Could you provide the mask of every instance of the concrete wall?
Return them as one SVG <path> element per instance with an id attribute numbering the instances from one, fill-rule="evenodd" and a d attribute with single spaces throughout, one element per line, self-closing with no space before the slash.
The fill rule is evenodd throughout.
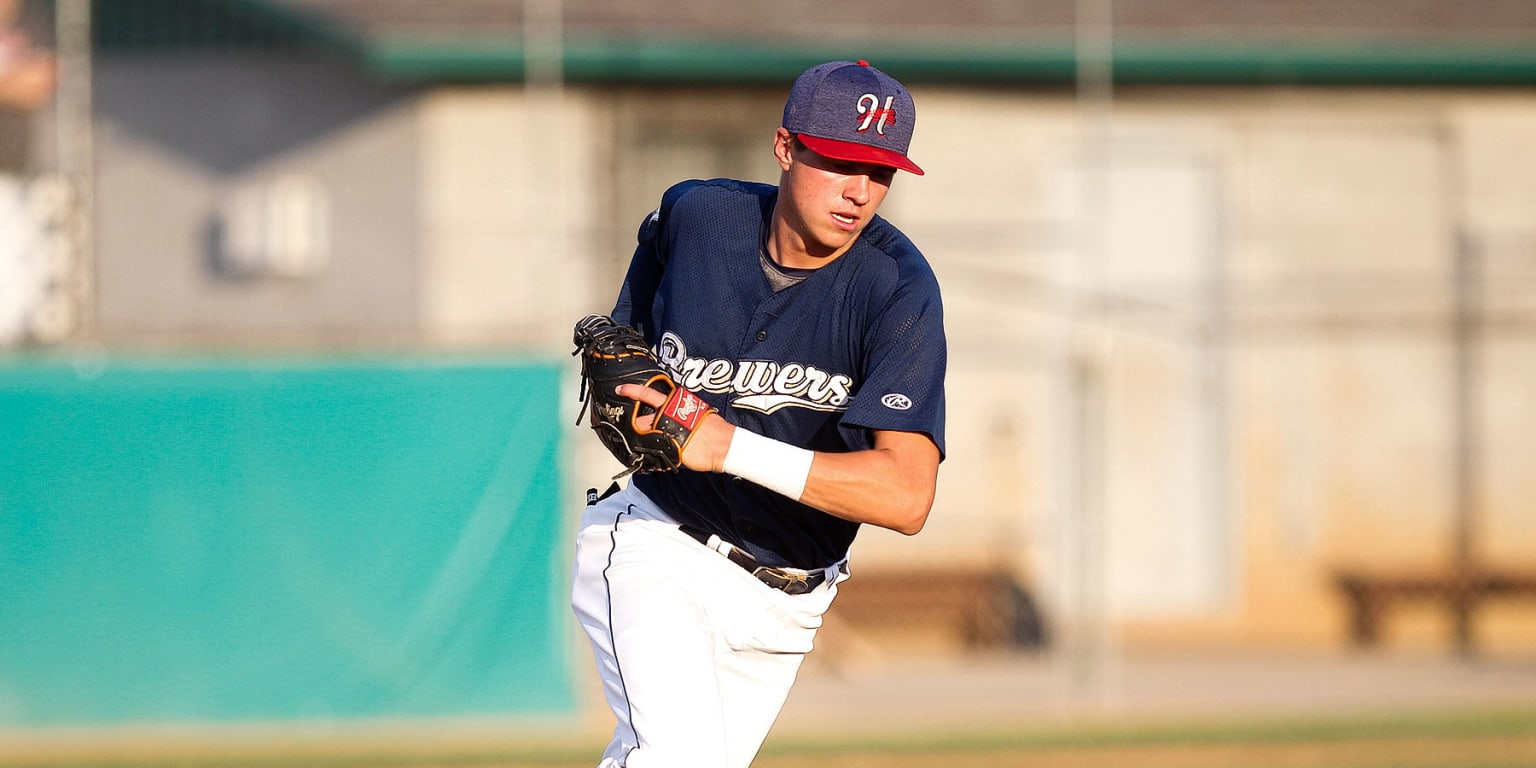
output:
<path id="1" fill-rule="evenodd" d="M 594 265 L 603 260 L 602 237 L 618 218 L 611 206 L 604 162 L 608 155 L 605 117 L 595 101 L 579 93 L 529 92 L 514 88 L 445 88 L 426 97 L 419 106 L 424 178 L 419 188 L 423 270 L 417 289 L 423 306 L 420 331 L 432 341 L 457 345 L 513 345 L 568 353 L 574 319 L 612 307 L 596 301 Z"/>
<path id="2" fill-rule="evenodd" d="M 254 344 L 400 338 L 413 335 L 421 319 L 420 271 L 419 156 L 415 99 L 409 89 L 370 81 L 338 62 L 322 58 L 209 56 L 103 60 L 97 78 L 97 276 L 100 335 L 105 340 L 129 343 Z M 221 245 L 221 232 L 262 216 L 262 197 L 298 187 L 297 224 L 317 222 L 311 261 L 297 270 L 250 274 L 231 268 Z"/>

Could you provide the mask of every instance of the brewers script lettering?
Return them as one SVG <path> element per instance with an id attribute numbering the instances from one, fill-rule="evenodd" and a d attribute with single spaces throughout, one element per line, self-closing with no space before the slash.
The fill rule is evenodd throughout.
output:
<path id="1" fill-rule="evenodd" d="M 658 360 L 679 385 L 691 390 L 736 394 L 731 406 L 769 413 L 788 407 L 801 407 L 821 411 L 842 411 L 847 409 L 854 383 L 850 375 L 825 371 L 806 364 L 745 360 L 735 364 L 725 359 L 709 359 L 688 356 L 686 346 L 676 334 L 669 331 L 664 334 L 658 346 Z"/>

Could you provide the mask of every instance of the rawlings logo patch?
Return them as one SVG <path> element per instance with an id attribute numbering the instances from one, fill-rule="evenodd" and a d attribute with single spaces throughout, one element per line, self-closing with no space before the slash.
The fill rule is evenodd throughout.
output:
<path id="1" fill-rule="evenodd" d="M 695 394 L 685 389 L 680 388 L 677 395 L 669 399 L 664 413 L 669 417 L 689 430 L 695 429 L 702 417 L 707 411 L 707 404 Z"/>

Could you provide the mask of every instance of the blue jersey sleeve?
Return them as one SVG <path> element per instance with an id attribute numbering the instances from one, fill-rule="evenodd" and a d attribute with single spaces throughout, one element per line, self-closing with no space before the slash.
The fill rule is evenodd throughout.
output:
<path id="1" fill-rule="evenodd" d="M 636 237 L 637 244 L 613 310 L 610 314 L 617 323 L 637 328 L 652 344 L 657 341 L 658 332 L 655 319 L 656 299 L 668 260 L 666 228 L 670 218 L 669 213 L 678 200 L 699 183 L 695 180 L 682 182 L 673 186 L 664 194 L 660 205 L 641 222 Z"/>
<path id="2" fill-rule="evenodd" d="M 926 271 L 907 276 L 890 298 L 889 303 L 874 318 L 866 333 L 863 377 L 858 392 L 838 425 L 849 445 L 864 449 L 873 446 L 872 429 L 920 433 L 929 436 L 944 456 L 945 393 L 944 384 L 947 365 L 947 349 L 940 292 L 931 272 Z"/>

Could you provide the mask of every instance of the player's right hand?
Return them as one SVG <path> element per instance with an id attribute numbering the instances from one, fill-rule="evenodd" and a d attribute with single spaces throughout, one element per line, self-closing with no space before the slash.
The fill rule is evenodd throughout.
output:
<path id="1" fill-rule="evenodd" d="M 697 471 L 722 472 L 725 454 L 729 447 L 735 428 L 716 412 L 710 412 L 697 426 L 682 453 L 681 457 L 682 465 Z M 653 409 L 659 409 L 667 402 L 668 395 L 653 388 L 630 383 L 617 386 L 616 393 L 620 396 L 641 402 Z M 653 414 L 639 418 L 636 423 L 645 430 L 652 428 L 655 418 Z"/>

